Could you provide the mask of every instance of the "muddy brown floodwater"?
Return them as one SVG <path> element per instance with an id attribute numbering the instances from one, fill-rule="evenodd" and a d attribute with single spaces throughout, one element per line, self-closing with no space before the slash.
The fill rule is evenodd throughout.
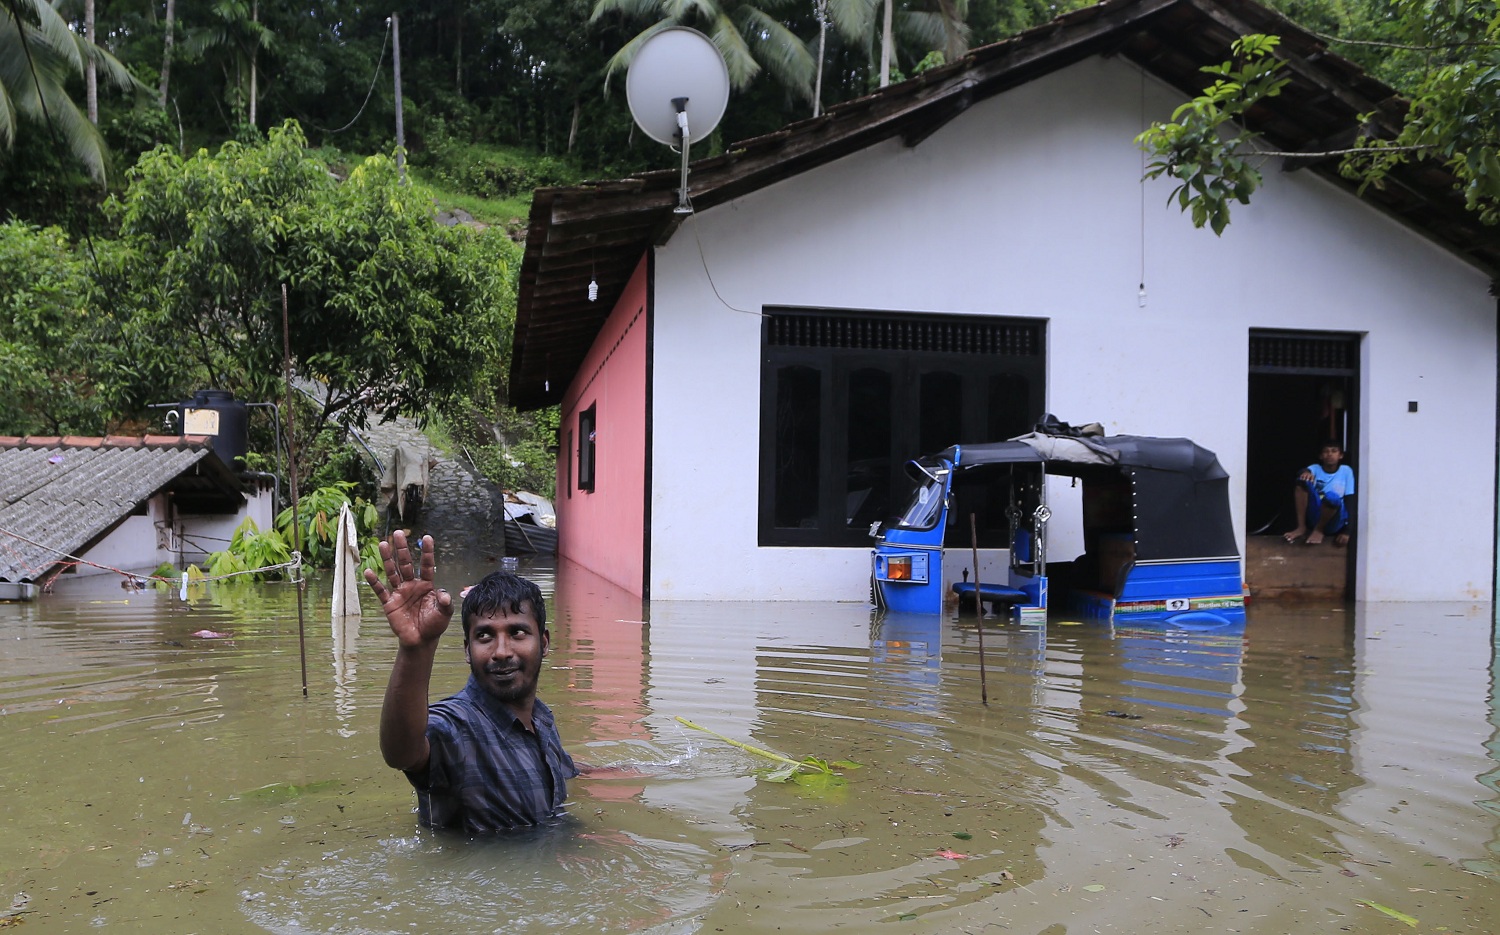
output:
<path id="1" fill-rule="evenodd" d="M 984 633 L 988 707 L 982 705 L 975 621 L 878 619 L 859 604 L 640 603 L 582 571 L 531 568 L 553 599 L 553 650 L 541 687 L 575 756 L 624 774 L 573 783 L 567 824 L 479 843 L 419 831 L 406 781 L 379 760 L 377 718 L 394 646 L 369 597 L 363 619 L 335 629 L 328 620 L 329 581 L 312 581 L 307 594 L 308 697 L 301 695 L 294 592 L 286 585 L 235 585 L 202 592 L 125 592 L 110 578 L 69 582 L 34 604 L 0 604 L 0 926 L 27 932 L 255 933 L 565 932 L 1360 933 L 1500 932 L 1500 749 L 1492 607 L 1438 604 L 1253 608 L 1244 632 L 1212 634 L 1116 629 L 1055 619 L 1042 629 L 988 621 Z M 776 783 L 759 776 L 772 764 L 678 723 L 676 716 L 783 754 L 859 762 L 843 785 Z M 457 690 L 467 676 L 457 638 L 444 640 L 434 692 Z M 486 569 L 444 567 L 442 583 L 458 586 Z"/>

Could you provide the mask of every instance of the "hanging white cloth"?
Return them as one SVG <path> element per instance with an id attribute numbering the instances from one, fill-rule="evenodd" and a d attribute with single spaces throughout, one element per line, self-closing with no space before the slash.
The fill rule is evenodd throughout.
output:
<path id="1" fill-rule="evenodd" d="M 395 508 L 398 516 L 404 520 L 408 510 L 408 497 L 414 491 L 422 501 L 426 499 L 430 482 L 431 457 L 426 450 L 415 446 L 400 446 L 395 448 L 380 481 L 380 490 L 386 509 Z"/>
<path id="2" fill-rule="evenodd" d="M 332 617 L 336 624 L 341 618 L 360 615 L 359 590 L 360 579 L 359 568 L 361 562 L 357 529 L 350 506 L 346 502 L 340 510 L 336 548 Z"/>

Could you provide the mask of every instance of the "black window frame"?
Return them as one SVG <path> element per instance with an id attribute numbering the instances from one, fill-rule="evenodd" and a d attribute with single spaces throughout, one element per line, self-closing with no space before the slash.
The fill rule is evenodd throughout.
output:
<path id="1" fill-rule="evenodd" d="M 596 489 L 597 465 L 596 433 L 597 429 L 597 402 L 578 414 L 578 455 L 577 488 L 581 491 L 593 493 Z"/>
<path id="2" fill-rule="evenodd" d="M 869 547 L 869 523 L 850 521 L 848 412 L 851 375 L 874 369 L 891 374 L 890 450 L 884 519 L 902 509 L 913 485 L 902 469 L 907 460 L 929 452 L 920 450 L 920 386 L 924 374 L 943 373 L 956 376 L 962 387 L 961 436 L 948 444 L 990 441 L 996 424 L 990 411 L 991 394 L 1000 374 L 1017 381 L 1026 391 L 1024 411 L 1006 414 L 1011 435 L 1027 431 L 1045 412 L 1046 323 L 1044 319 L 992 316 L 971 316 L 780 307 L 765 309 L 762 330 L 760 435 L 757 534 L 759 546 Z M 817 513 L 814 528 L 776 526 L 778 373 L 785 367 L 808 367 L 820 374 Z"/>

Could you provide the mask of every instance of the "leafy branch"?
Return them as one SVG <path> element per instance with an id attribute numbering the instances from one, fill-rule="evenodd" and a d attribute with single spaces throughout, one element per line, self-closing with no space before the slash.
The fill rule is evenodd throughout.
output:
<path id="1" fill-rule="evenodd" d="M 1180 182 L 1170 195 L 1184 212 L 1190 211 L 1195 227 L 1210 226 L 1217 236 L 1229 224 L 1231 200 L 1246 205 L 1263 178 L 1252 160 L 1261 158 L 1260 154 L 1241 152 L 1252 134 L 1240 121 L 1247 110 L 1263 99 L 1277 96 L 1289 81 L 1279 60 L 1272 54 L 1281 41 L 1275 36 L 1253 34 L 1239 38 L 1231 45 L 1235 60 L 1205 67 L 1201 71 L 1218 77 L 1200 95 L 1178 107 L 1168 122 L 1155 122 L 1135 140 L 1153 159 L 1147 166 L 1145 177 L 1152 180 L 1166 174 Z"/>
<path id="2" fill-rule="evenodd" d="M 675 720 L 687 727 L 707 734 L 747 752 L 781 764 L 778 768 L 762 776 L 769 781 L 778 782 L 795 781 L 804 786 L 825 789 L 843 784 L 839 770 L 860 768 L 860 764 L 845 760 L 828 761 L 811 756 L 798 760 L 728 737 L 678 715 Z"/>
<path id="3" fill-rule="evenodd" d="M 1391 171 L 1415 158 L 1431 159 L 1452 173 L 1469 209 L 1485 224 L 1500 223 L 1500 19 L 1491 3 L 1458 4 L 1454 9 L 1409 9 L 1397 28 L 1418 41 L 1389 47 L 1417 51 L 1454 53 L 1447 56 L 1428 55 L 1424 66 L 1409 86 L 1409 107 L 1400 129 L 1392 135 L 1374 136 L 1375 114 L 1358 114 L 1357 135 L 1351 147 L 1303 152 L 1253 149 L 1242 117 L 1257 103 L 1278 96 L 1289 80 L 1283 63 L 1275 56 L 1279 37 L 1257 34 L 1244 36 L 1232 45 L 1234 60 L 1202 69 L 1216 80 L 1198 96 L 1175 110 L 1170 121 L 1155 123 L 1135 139 L 1150 158 L 1145 175 L 1149 180 L 1166 175 L 1180 182 L 1170 195 L 1199 227 L 1207 225 L 1220 235 L 1229 222 L 1231 201 L 1246 204 L 1263 180 L 1258 165 L 1267 158 L 1280 157 L 1307 160 L 1341 158 L 1340 173 L 1365 188 L 1383 186 Z M 1330 41 L 1363 44 L 1370 42 L 1323 37 Z"/>

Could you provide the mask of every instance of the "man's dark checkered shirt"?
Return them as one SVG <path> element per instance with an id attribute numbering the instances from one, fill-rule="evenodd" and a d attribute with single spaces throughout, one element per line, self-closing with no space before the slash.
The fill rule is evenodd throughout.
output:
<path id="1" fill-rule="evenodd" d="M 473 835 L 537 824 L 560 813 L 567 794 L 566 781 L 580 773 L 568 753 L 563 749 L 552 712 L 541 700 L 535 700 L 533 714 L 534 733 L 472 678 L 461 692 L 429 707 L 427 734 L 431 753 L 426 773 L 406 772 L 417 792 L 420 823 L 429 827 L 460 829 Z"/>

